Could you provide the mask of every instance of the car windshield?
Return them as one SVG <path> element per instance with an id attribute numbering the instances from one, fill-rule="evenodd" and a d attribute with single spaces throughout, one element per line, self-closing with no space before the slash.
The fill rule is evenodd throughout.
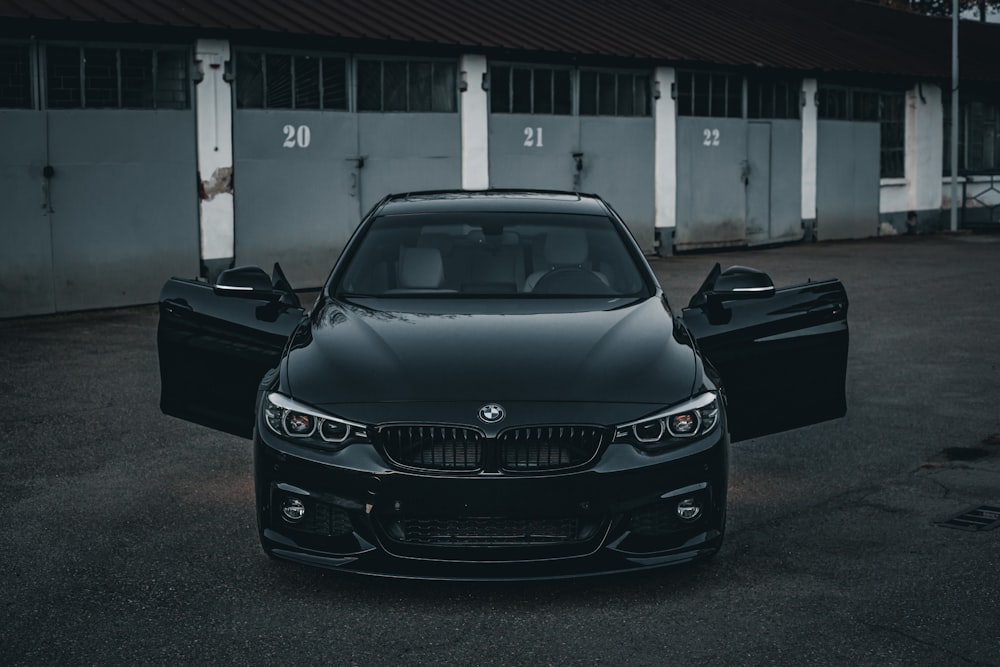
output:
<path id="1" fill-rule="evenodd" d="M 614 221 L 604 216 L 521 212 L 509 213 L 496 212 L 394 215 L 381 216 L 373 221 L 339 273 L 341 279 L 332 291 L 341 296 L 366 297 L 453 296 L 552 297 L 625 297 L 645 295 L 650 291 L 637 264 L 637 252 L 630 252 L 622 232 Z"/>

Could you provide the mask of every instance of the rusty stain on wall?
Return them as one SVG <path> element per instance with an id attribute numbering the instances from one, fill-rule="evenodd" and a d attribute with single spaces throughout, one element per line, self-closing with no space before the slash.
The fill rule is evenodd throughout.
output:
<path id="1" fill-rule="evenodd" d="M 210 179 L 206 180 L 202 180 L 199 172 L 199 199 L 203 201 L 210 201 L 220 194 L 233 194 L 232 167 L 222 167 L 214 171 Z"/>

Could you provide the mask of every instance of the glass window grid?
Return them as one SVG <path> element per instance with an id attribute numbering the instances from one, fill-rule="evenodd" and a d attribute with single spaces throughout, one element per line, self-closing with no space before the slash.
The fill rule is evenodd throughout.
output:
<path id="1" fill-rule="evenodd" d="M 237 49 L 235 56 L 235 77 L 234 94 L 237 109 L 281 109 L 346 111 L 348 107 L 348 58 L 342 55 L 242 49 Z"/>
<path id="2" fill-rule="evenodd" d="M 549 115 L 572 115 L 574 111 L 574 80 L 572 68 L 509 64 L 497 64 L 490 67 L 490 111 L 494 113 L 507 113 Z"/>
<path id="3" fill-rule="evenodd" d="M 755 119 L 801 119 L 801 81 L 793 81 L 767 78 L 749 77 L 747 84 L 747 117 Z"/>
<path id="4" fill-rule="evenodd" d="M 34 109 L 32 53 L 31 45 L 24 43 L 6 43 L 0 42 L 0 109 Z"/>
<path id="5" fill-rule="evenodd" d="M 963 173 L 1000 173 L 1000 98 L 983 97 L 976 95 L 968 95 L 964 98 L 960 97 L 959 121 L 958 172 Z M 947 90 L 943 97 L 944 117 L 943 156 L 943 174 L 949 177 L 951 173 L 951 100 Z"/>
<path id="6" fill-rule="evenodd" d="M 578 102 L 579 116 L 590 116 L 646 117 L 652 115 L 651 100 L 652 79 L 648 73 L 639 71 L 615 71 L 592 69 L 581 69 L 578 73 Z"/>
<path id="7" fill-rule="evenodd" d="M 1000 170 L 1000 106 L 996 103 L 980 100 L 971 100 L 966 106 L 967 119 L 966 123 L 967 133 L 967 160 L 966 167 L 967 171 L 988 172 L 994 172 Z"/>
<path id="8" fill-rule="evenodd" d="M 740 118 L 744 116 L 743 103 L 743 79 L 741 75 L 701 71 L 679 70 L 677 74 L 676 89 L 677 112 L 679 116 L 719 117 L 724 118 Z"/>
<path id="9" fill-rule="evenodd" d="M 906 103 L 905 92 L 880 92 L 877 98 L 877 112 L 880 125 L 881 156 L 880 163 L 880 177 L 885 178 L 901 178 L 905 176 L 905 165 Z"/>
<path id="10" fill-rule="evenodd" d="M 450 60 L 421 60 L 358 58 L 357 63 L 356 107 L 358 112 L 424 112 L 453 113 L 458 111 L 457 64 Z"/>
<path id="11" fill-rule="evenodd" d="M 44 45 L 44 75 L 45 107 L 51 109 L 191 109 L 190 70 L 190 51 L 184 47 L 156 47 L 97 45 L 69 45 L 54 43 Z"/>

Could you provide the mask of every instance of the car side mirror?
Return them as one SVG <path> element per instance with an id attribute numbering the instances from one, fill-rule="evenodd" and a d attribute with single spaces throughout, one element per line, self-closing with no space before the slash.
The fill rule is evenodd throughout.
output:
<path id="1" fill-rule="evenodd" d="M 743 266 L 733 266 L 720 273 L 715 279 L 714 284 L 707 294 L 709 303 L 719 304 L 725 301 L 734 300 L 766 298 L 773 296 L 775 292 L 773 281 L 767 274 L 759 270 Z"/>
<path id="2" fill-rule="evenodd" d="M 217 295 L 258 299 L 277 301 L 282 296 L 282 292 L 274 289 L 272 285 L 272 279 L 264 270 L 256 266 L 246 266 L 225 270 L 220 274 L 214 287 L 214 291 Z"/>

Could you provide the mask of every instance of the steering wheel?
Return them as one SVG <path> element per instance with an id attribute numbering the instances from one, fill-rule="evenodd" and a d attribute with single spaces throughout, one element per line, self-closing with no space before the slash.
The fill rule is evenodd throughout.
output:
<path id="1" fill-rule="evenodd" d="M 576 266 L 554 268 L 539 278 L 532 290 L 533 293 L 580 295 L 587 294 L 603 295 L 612 293 L 611 288 L 592 271 Z"/>

